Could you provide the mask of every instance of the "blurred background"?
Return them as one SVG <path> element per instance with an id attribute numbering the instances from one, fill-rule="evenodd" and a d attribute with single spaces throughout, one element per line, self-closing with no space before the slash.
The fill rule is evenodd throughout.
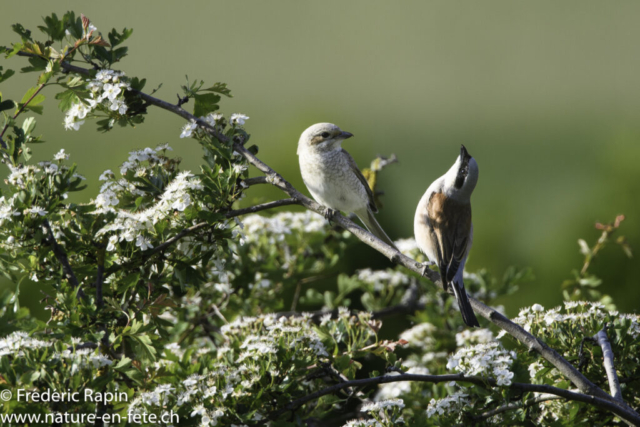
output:
<path id="1" fill-rule="evenodd" d="M 396 154 L 401 162 L 385 169 L 379 180 L 384 206 L 377 218 L 393 239 L 412 236 L 415 206 L 430 183 L 450 167 L 463 143 L 480 164 L 480 179 L 472 199 L 475 233 L 468 271 L 485 267 L 499 277 L 508 266 L 532 266 L 537 279 L 501 301 L 511 316 L 522 306 L 538 302 L 548 307 L 562 303 L 560 285 L 582 261 L 577 240 L 584 237 L 591 246 L 600 234 L 594 227 L 595 221 L 610 222 L 620 212 L 628 216 L 621 230 L 633 247 L 640 248 L 640 34 L 638 2 L 558 1 L 518 2 L 513 1 L 396 3 L 377 0 L 302 2 L 297 0 L 262 2 L 205 1 L 135 1 L 123 6 L 103 2 L 67 1 L 63 4 L 41 1 L 4 3 L 0 17 L 0 45 L 20 40 L 9 25 L 19 22 L 36 33 L 43 16 L 70 10 L 87 15 L 105 36 L 112 28 L 134 28 L 133 36 L 125 42 L 130 54 L 118 65 L 128 76 L 147 77 L 147 91 L 162 85 L 156 96 L 173 103 L 186 76 L 229 85 L 235 98 L 222 100 L 221 111 L 227 116 L 237 111 L 251 116 L 245 127 L 260 148 L 259 157 L 304 192 L 295 152 L 299 135 L 309 124 L 331 121 L 357 136 L 344 143 L 362 169 L 377 155 Z M 131 150 L 168 142 L 183 159 L 183 168 L 198 172 L 201 154 L 194 140 L 180 139 L 181 118 L 153 108 L 142 126 L 98 134 L 95 123 L 87 122 L 79 132 L 65 131 L 53 88 L 46 92 L 45 115 L 38 118 L 37 130 L 48 143 L 32 147 L 35 161 L 47 159 L 64 147 L 90 184 L 81 201 L 88 201 L 99 189 L 98 175 L 105 169 L 117 169 Z M 603 291 L 612 295 L 620 310 L 635 311 L 640 303 L 640 265 L 613 245 L 591 267 L 604 280 Z M 344 272 L 385 262 L 382 256 L 359 244 L 345 263 Z M 15 76 L 0 87 L 4 97 L 19 100 L 38 77 L 35 73 Z M 35 286 L 24 282 L 20 301 L 45 318 Z M 246 203 L 282 198 L 278 191 L 262 187 L 250 190 Z M 0 65 L 17 71 L 28 64 L 24 58 L 0 59 Z"/>

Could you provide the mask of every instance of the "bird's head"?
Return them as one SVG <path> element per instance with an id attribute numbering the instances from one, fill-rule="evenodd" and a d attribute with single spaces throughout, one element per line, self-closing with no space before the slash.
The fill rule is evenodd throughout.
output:
<path id="1" fill-rule="evenodd" d="M 453 165 L 445 175 L 444 184 L 444 190 L 448 196 L 463 201 L 468 201 L 477 183 L 479 174 L 478 164 L 473 157 L 469 154 L 464 145 L 461 145 L 460 154 Z"/>
<path id="2" fill-rule="evenodd" d="M 336 149 L 340 149 L 342 141 L 346 139 L 351 138 L 353 134 L 343 131 L 336 125 L 329 123 L 318 123 L 306 129 L 302 134 L 299 140 L 297 153 L 300 154 L 303 149 L 314 151 L 330 151 Z"/>

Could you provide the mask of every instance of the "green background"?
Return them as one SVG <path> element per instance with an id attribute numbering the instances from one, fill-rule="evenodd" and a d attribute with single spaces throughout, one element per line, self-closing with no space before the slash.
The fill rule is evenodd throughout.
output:
<path id="1" fill-rule="evenodd" d="M 502 301 L 513 316 L 521 306 L 538 302 L 548 307 L 561 302 L 560 284 L 582 261 L 576 239 L 585 238 L 591 245 L 599 234 L 592 226 L 597 221 L 610 221 L 620 212 L 628 216 L 621 229 L 634 247 L 640 246 L 640 120 L 640 3 L 632 1 L 441 2 L 329 1 L 162 1 L 121 2 L 49 1 L 3 2 L 0 12 L 0 45 L 19 40 L 9 26 L 18 22 L 35 31 L 43 16 L 70 10 L 87 15 L 104 35 L 112 28 L 134 28 L 128 56 L 119 66 L 128 75 L 148 78 L 147 90 L 163 85 L 156 95 L 173 103 L 186 74 L 209 83 L 228 82 L 235 98 L 222 101 L 222 113 L 242 112 L 251 117 L 246 127 L 260 148 L 259 157 L 303 190 L 295 153 L 299 133 L 315 122 L 330 121 L 356 135 L 344 144 L 362 168 L 376 155 L 395 153 L 401 162 L 385 170 L 379 184 L 385 194 L 379 220 L 392 238 L 412 236 L 415 205 L 430 183 L 449 168 L 463 143 L 480 164 L 480 179 L 472 199 L 475 233 L 468 270 L 486 267 L 499 276 L 509 265 L 532 266 L 537 279 Z M 64 130 L 52 87 L 46 94 L 45 113 L 36 127 L 48 144 L 33 146 L 36 160 L 48 159 L 63 146 L 89 181 L 89 190 L 83 193 L 86 202 L 99 188 L 98 176 L 104 169 L 116 169 L 131 150 L 168 142 L 184 160 L 183 167 L 197 172 L 201 154 L 194 140 L 180 139 L 181 118 L 154 108 L 143 125 L 99 135 L 90 121 L 77 132 Z M 604 279 L 603 289 L 612 295 L 621 310 L 635 311 L 640 300 L 640 266 L 614 246 L 598 259 L 592 270 Z M 20 99 L 27 88 L 35 84 L 36 74 L 16 75 L 0 87 L 4 98 Z M 361 245 L 356 247 L 345 270 L 350 274 L 356 267 L 385 263 L 380 256 Z M 20 300 L 46 317 L 37 300 L 41 297 L 34 286 L 25 283 Z M 281 192 L 261 187 L 249 192 L 248 202 L 282 198 Z M 0 65 L 17 70 L 28 64 L 23 58 L 0 59 Z"/>

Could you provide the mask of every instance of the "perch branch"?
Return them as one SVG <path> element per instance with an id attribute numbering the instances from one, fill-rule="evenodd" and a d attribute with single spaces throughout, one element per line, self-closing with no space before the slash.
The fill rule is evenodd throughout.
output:
<path id="1" fill-rule="evenodd" d="M 614 355 L 606 330 L 607 326 L 605 325 L 594 337 L 601 348 L 603 353 L 604 365 L 608 380 L 610 389 L 610 393 L 613 398 L 621 402 L 623 402 L 620 384 L 614 364 Z"/>

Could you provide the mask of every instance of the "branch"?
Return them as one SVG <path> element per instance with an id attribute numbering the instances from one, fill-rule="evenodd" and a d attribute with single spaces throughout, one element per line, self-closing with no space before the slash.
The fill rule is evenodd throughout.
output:
<path id="1" fill-rule="evenodd" d="M 495 380 L 477 376 L 465 376 L 461 374 L 435 375 L 402 374 L 391 376 L 383 376 L 342 382 L 315 392 L 293 401 L 271 414 L 269 418 L 275 420 L 287 412 L 296 410 L 305 403 L 350 387 L 360 387 L 405 381 L 411 381 L 432 383 L 451 382 L 449 381 L 471 383 L 486 388 L 498 387 Z M 623 419 L 636 425 L 640 425 L 640 415 L 629 409 L 623 408 L 613 401 L 547 385 L 543 385 L 523 383 L 513 383 L 509 386 L 504 387 L 519 390 L 524 392 L 545 393 L 569 400 L 591 404 L 614 413 Z"/>
<path id="2" fill-rule="evenodd" d="M 299 201 L 293 198 L 288 198 L 253 206 L 241 209 L 229 211 L 226 213 L 226 217 L 229 218 L 255 213 L 261 211 L 289 205 L 300 204 Z"/>
<path id="3" fill-rule="evenodd" d="M 268 182 L 265 176 L 260 176 L 258 177 L 248 178 L 242 181 L 248 186 L 248 187 L 253 185 L 262 184 L 267 184 Z"/>
<path id="4" fill-rule="evenodd" d="M 604 365 L 610 388 L 610 393 L 613 398 L 621 402 L 623 402 L 620 384 L 614 365 L 614 354 L 606 332 L 606 325 L 594 337 L 602 350 L 604 361 Z"/>
<path id="5" fill-rule="evenodd" d="M 98 261 L 96 283 L 96 306 L 101 309 L 104 305 L 103 294 L 104 270 L 105 254 L 105 250 L 104 246 L 99 249 L 98 256 Z"/>
<path id="6" fill-rule="evenodd" d="M 81 298 L 85 296 L 83 290 L 79 287 L 79 283 L 69 263 L 68 258 L 66 252 L 63 247 L 59 245 L 54 236 L 48 219 L 43 220 L 43 224 L 47 231 L 48 238 L 52 246 L 54 254 L 58 260 L 62 265 L 65 276 L 74 289 L 78 289 L 78 294 Z"/>

